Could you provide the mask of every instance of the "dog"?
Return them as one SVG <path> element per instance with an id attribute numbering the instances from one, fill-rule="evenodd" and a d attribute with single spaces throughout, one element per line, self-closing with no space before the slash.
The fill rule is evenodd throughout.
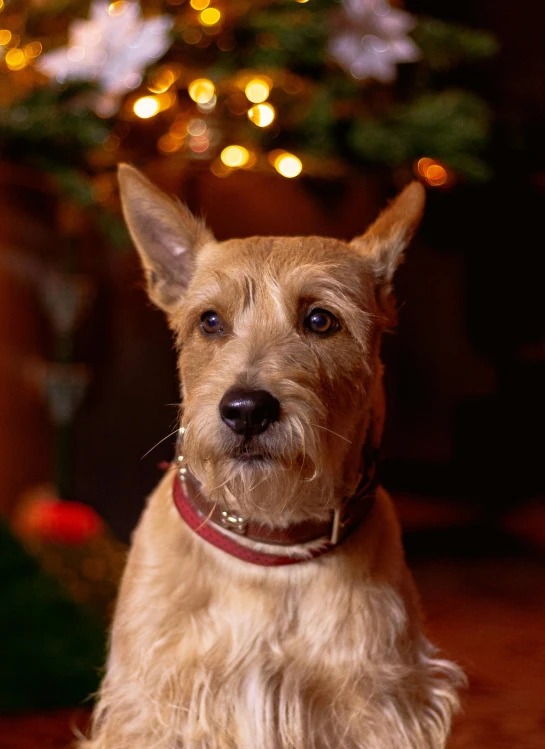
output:
<path id="1" fill-rule="evenodd" d="M 321 237 L 256 237 L 220 242 L 186 207 L 163 194 L 136 169 L 123 163 L 118 170 L 124 217 L 141 259 L 150 300 L 164 311 L 178 343 L 182 399 L 181 424 L 176 458 L 149 500 L 133 538 L 116 608 L 106 673 L 97 699 L 90 738 L 81 740 L 80 749 L 440 749 L 446 745 L 464 677 L 457 665 L 441 658 L 422 632 L 417 594 L 404 560 L 399 527 L 390 499 L 378 481 L 376 458 L 384 422 L 383 368 L 380 357 L 381 333 L 395 324 L 396 311 L 391 279 L 423 214 L 425 191 L 419 182 L 410 183 L 362 236 L 348 243 Z"/>

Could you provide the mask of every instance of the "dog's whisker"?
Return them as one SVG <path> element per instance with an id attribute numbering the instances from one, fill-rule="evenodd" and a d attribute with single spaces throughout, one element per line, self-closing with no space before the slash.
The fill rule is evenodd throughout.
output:
<path id="1" fill-rule="evenodd" d="M 142 454 L 141 459 L 143 459 L 146 457 L 161 444 L 168 439 L 178 432 L 179 427 L 177 427 L 177 428 L 160 440 L 143 455 Z"/>
<path id="2" fill-rule="evenodd" d="M 316 428 L 324 430 L 338 437 L 343 440 L 349 444 L 352 444 L 352 441 L 340 434 L 324 426 L 313 423 L 310 425 Z"/>

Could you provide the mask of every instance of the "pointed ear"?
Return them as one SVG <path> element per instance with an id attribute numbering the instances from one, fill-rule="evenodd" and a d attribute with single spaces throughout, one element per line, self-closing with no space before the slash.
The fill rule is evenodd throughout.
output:
<path id="1" fill-rule="evenodd" d="M 118 177 L 123 214 L 131 236 L 141 258 L 150 299 L 164 311 L 171 311 L 180 301 L 192 276 L 197 252 L 205 244 L 215 239 L 201 220 L 195 218 L 185 206 L 164 194 L 136 169 L 128 164 L 119 164 Z"/>
<path id="2" fill-rule="evenodd" d="M 425 203 L 425 190 L 420 182 L 413 181 L 386 207 L 375 221 L 362 236 L 354 239 L 351 244 L 360 254 L 368 260 L 377 285 L 379 303 L 388 315 L 390 322 L 395 322 L 395 302 L 392 296 L 391 284 L 395 271 L 403 259 L 403 254 L 418 226 L 423 214 Z"/>

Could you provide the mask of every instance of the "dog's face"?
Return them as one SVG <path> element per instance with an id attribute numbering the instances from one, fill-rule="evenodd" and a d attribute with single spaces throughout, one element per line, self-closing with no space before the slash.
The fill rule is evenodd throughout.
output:
<path id="1" fill-rule="evenodd" d="M 207 497 L 244 515 L 279 524 L 310 517 L 323 516 L 354 487 L 360 469 L 362 444 L 369 439 L 378 440 L 382 413 L 379 349 L 381 332 L 394 320 L 390 284 L 396 265 L 421 216 L 424 201 L 423 189 L 417 182 L 408 187 L 363 236 L 349 243 L 318 237 L 263 237 L 217 242 L 201 222 L 157 190 L 138 171 L 123 165 L 120 170 L 121 193 L 126 220 L 144 265 L 151 299 L 166 311 L 180 347 L 179 363 L 183 396 L 184 456 Z"/>

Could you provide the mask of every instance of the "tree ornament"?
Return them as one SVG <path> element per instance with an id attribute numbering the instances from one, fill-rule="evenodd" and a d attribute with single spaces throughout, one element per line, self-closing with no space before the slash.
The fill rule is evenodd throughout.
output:
<path id="1" fill-rule="evenodd" d="M 95 108 L 102 113 L 106 103 L 116 108 L 111 113 L 117 110 L 119 99 L 130 90 L 137 88 L 142 81 L 142 75 L 148 65 L 159 58 L 168 50 L 172 43 L 168 33 L 172 26 L 172 19 L 164 15 L 145 20 L 141 19 L 139 3 L 120 0 L 111 4 L 98 0 L 91 5 L 89 20 L 76 19 L 69 27 L 69 45 L 48 53 L 37 61 L 37 67 L 43 73 L 61 83 L 69 81 L 95 81 L 104 97 Z"/>
<path id="2" fill-rule="evenodd" d="M 72 335 L 91 300 L 93 290 L 90 279 L 82 274 L 69 274 L 51 270 L 38 279 L 38 293 L 52 328 L 58 336 Z"/>
<path id="3" fill-rule="evenodd" d="M 421 58 L 421 53 L 415 42 L 406 35 L 416 24 L 416 20 L 407 12 L 392 8 L 386 0 L 342 0 L 343 9 L 338 18 L 338 31 L 330 38 L 329 51 L 343 69 L 359 80 L 374 79 L 385 84 L 393 84 L 397 75 L 396 64 L 403 62 L 413 62 Z"/>

